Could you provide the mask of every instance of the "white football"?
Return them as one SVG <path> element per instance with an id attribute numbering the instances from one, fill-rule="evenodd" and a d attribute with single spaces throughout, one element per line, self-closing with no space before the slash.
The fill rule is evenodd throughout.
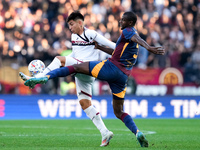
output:
<path id="1" fill-rule="evenodd" d="M 43 72 L 45 68 L 45 64 L 40 60 L 34 60 L 30 62 L 28 66 L 28 69 L 30 73 L 33 77 L 39 73 L 42 73 Z"/>

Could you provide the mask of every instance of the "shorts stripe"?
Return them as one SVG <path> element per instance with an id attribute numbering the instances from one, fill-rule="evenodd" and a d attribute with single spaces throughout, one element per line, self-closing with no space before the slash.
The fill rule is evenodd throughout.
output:
<path id="1" fill-rule="evenodd" d="M 81 90 L 81 93 L 86 95 L 90 97 L 91 97 L 93 96 Z"/>
<path id="2" fill-rule="evenodd" d="M 97 78 L 100 71 L 103 66 L 107 60 L 105 60 L 99 63 L 92 69 L 91 73 L 93 77 Z"/>
<path id="3" fill-rule="evenodd" d="M 118 93 L 114 93 L 112 94 L 120 98 L 124 98 L 126 91 L 127 88 L 125 88 L 122 92 Z"/>

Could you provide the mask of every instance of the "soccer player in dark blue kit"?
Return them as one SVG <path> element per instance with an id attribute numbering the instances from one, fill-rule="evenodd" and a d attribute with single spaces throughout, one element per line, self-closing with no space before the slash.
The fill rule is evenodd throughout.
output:
<path id="1" fill-rule="evenodd" d="M 135 134 L 142 148 L 143 147 L 148 147 L 148 142 L 144 135 L 137 127 L 130 115 L 124 112 L 123 109 L 124 100 L 126 89 L 126 84 L 134 64 L 135 64 L 138 56 L 138 51 L 139 45 L 143 46 L 150 52 L 155 54 L 164 55 L 165 51 L 163 47 L 155 47 L 151 46 L 147 43 L 138 35 L 136 30 L 134 27 L 137 21 L 137 17 L 135 13 L 131 12 L 125 12 L 122 17 L 120 21 L 120 25 L 122 30 L 123 30 L 116 44 L 116 47 L 112 54 L 112 57 L 107 60 L 101 61 L 92 61 L 65 67 L 60 68 L 52 71 L 48 73 L 45 77 L 38 78 L 34 78 L 27 80 L 24 84 L 32 88 L 37 84 L 44 84 L 50 79 L 57 77 L 64 77 L 74 73 L 81 73 L 86 74 L 92 76 L 101 80 L 107 81 L 112 91 L 113 97 L 113 107 L 115 116 L 119 119 L 123 121 L 125 125 L 129 128 L 129 130 Z M 108 49 L 98 45 L 97 48 L 102 49 Z"/>

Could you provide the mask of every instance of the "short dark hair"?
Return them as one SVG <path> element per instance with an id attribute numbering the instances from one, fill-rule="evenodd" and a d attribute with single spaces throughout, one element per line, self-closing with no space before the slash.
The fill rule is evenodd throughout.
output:
<path id="1" fill-rule="evenodd" d="M 75 11 L 71 13 L 68 17 L 67 22 L 69 22 L 71 20 L 75 20 L 80 19 L 84 21 L 84 18 L 82 14 L 78 11 Z"/>
<path id="2" fill-rule="evenodd" d="M 134 12 L 130 11 L 129 12 L 125 12 L 124 15 L 126 15 L 128 20 L 129 21 L 133 21 L 133 27 L 137 21 L 137 16 Z"/>

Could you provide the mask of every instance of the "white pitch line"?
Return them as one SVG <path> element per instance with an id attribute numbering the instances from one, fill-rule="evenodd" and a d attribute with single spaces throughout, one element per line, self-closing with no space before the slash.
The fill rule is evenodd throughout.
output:
<path id="1" fill-rule="evenodd" d="M 7 125 L 0 125 L 0 128 L 19 128 L 34 129 L 62 129 L 69 130 L 67 129 L 73 130 L 71 129 L 77 130 L 81 128 L 75 128 L 63 127 L 58 127 L 52 126 L 54 127 L 44 126 L 23 126 Z M 156 132 L 155 131 L 151 131 L 141 130 L 141 133 L 142 131 L 145 135 L 150 134 L 156 134 Z M 110 129 L 113 131 L 117 131 L 130 132 L 130 130 L 126 129 L 120 129 L 114 128 L 116 129 Z M 87 128 L 82 128 L 80 129 L 83 130 L 98 130 L 95 128 L 91 128 L 85 127 Z M 4 136 L 8 135 L 4 132 L 0 132 L 0 135 Z M 21 134 L 23 135 L 12 135 L 15 136 L 32 136 L 30 135 L 25 135 Z M 118 135 L 125 135 L 123 134 L 115 134 Z M 66 136 L 69 134 L 63 134 Z M 90 136 L 95 134 L 89 134 Z M 76 132 L 74 135 L 77 134 Z M 130 135 L 132 135 L 131 132 Z M 77 133 L 80 134 L 82 133 Z M 86 135 L 85 133 L 84 135 Z M 12 136 L 11 134 L 10 136 Z"/>
<path id="2" fill-rule="evenodd" d="M 8 134 L 4 132 L 2 135 L 2 132 L 0 133 L 2 137 L 71 137 L 78 136 L 82 137 L 80 136 L 87 137 L 85 136 L 92 137 L 90 136 L 97 137 L 101 135 L 99 134 L 87 134 L 79 133 L 63 134 L 40 134 L 42 133 L 38 134 Z M 116 136 L 131 136 L 132 138 L 133 134 L 113 134 Z"/>

